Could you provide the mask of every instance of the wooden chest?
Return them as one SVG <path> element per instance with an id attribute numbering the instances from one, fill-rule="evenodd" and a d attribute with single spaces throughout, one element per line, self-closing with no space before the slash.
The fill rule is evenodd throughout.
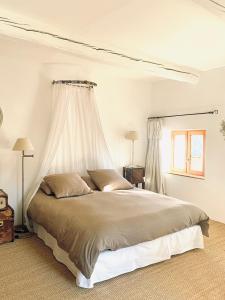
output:
<path id="1" fill-rule="evenodd" d="M 14 213 L 13 209 L 9 206 L 7 206 L 6 209 L 0 211 L 0 244 L 14 241 Z"/>

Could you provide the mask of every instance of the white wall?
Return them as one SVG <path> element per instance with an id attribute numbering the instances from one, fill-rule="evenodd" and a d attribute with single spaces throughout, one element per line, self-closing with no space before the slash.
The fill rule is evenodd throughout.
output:
<path id="1" fill-rule="evenodd" d="M 176 118 L 164 119 L 164 124 L 167 130 L 192 129 L 207 129 L 206 144 L 206 176 L 205 180 L 167 174 L 165 175 L 168 194 L 194 203 L 202 208 L 208 213 L 211 218 L 225 223 L 225 142 L 219 130 L 221 120 L 225 118 L 225 68 L 206 72 L 202 74 L 200 82 L 196 85 L 192 85 L 169 81 L 162 81 L 153 84 L 152 97 L 151 114 L 156 115 L 179 113 L 200 112 L 215 109 L 219 109 L 219 115 L 213 115 L 199 116 Z"/>
<path id="2" fill-rule="evenodd" d="M 28 189 L 40 164 L 42 153 L 47 136 L 49 124 L 51 101 L 51 80 L 56 79 L 85 79 L 97 82 L 96 97 L 103 128 L 110 151 L 116 167 L 120 168 L 129 163 L 130 147 L 129 141 L 124 139 L 124 133 L 128 130 L 138 130 L 140 137 L 136 144 L 136 163 L 143 165 L 145 156 L 146 144 L 146 121 L 150 108 L 151 84 L 147 81 L 133 78 L 132 71 L 130 78 L 118 68 L 101 65 L 81 58 L 75 58 L 64 53 L 22 41 L 0 37 L 0 105 L 4 114 L 4 120 L 0 132 L 0 188 L 4 189 L 9 195 L 9 202 L 15 210 L 17 224 L 20 220 L 21 195 L 20 158 L 19 153 L 10 151 L 17 137 L 29 136 L 35 148 L 35 158 L 26 158 L 26 190 Z"/>

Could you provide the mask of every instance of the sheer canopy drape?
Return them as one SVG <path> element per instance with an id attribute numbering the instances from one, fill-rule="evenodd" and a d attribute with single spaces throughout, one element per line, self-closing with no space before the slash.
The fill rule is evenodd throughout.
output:
<path id="1" fill-rule="evenodd" d="M 95 101 L 94 92 L 94 88 L 58 83 L 53 85 L 53 102 L 52 109 L 51 124 L 47 142 L 39 172 L 33 185 L 31 188 L 25 203 L 25 209 L 26 211 L 32 198 L 38 188 L 43 177 L 51 173 L 71 172 L 76 171 L 82 175 L 85 174 L 87 169 L 104 168 L 112 168 L 113 164 L 105 141 Z"/>
<path id="2" fill-rule="evenodd" d="M 162 136 L 162 120 L 160 119 L 150 119 L 148 120 L 147 129 L 147 138 L 148 140 L 146 157 L 145 176 L 145 188 L 151 191 L 159 193 L 165 193 L 164 188 L 162 172 L 161 167 L 161 157 L 160 140 Z"/>

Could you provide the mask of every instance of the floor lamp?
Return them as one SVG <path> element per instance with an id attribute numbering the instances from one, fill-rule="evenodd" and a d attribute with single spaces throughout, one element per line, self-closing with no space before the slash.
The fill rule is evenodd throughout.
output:
<path id="1" fill-rule="evenodd" d="M 29 157 L 34 157 L 34 155 L 27 155 L 26 156 L 25 151 L 33 151 L 34 149 L 31 142 L 28 138 L 18 138 L 13 148 L 14 151 L 22 151 L 22 224 L 16 228 L 16 233 L 24 233 L 28 232 L 28 230 L 24 222 L 24 158 Z"/>

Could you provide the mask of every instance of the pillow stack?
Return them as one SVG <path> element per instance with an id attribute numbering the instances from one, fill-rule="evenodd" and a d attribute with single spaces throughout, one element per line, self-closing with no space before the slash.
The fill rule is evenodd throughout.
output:
<path id="1" fill-rule="evenodd" d="M 57 198 L 71 197 L 85 195 L 90 193 L 94 190 L 99 190 L 105 192 L 116 190 L 125 190 L 133 188 L 132 184 L 120 175 L 116 170 L 112 169 L 100 169 L 96 170 L 87 170 L 89 176 L 85 176 L 81 177 L 78 173 L 71 173 L 57 174 L 49 175 L 44 177 L 44 181 L 41 183 L 40 188 L 43 192 L 49 196 L 53 195 Z"/>

